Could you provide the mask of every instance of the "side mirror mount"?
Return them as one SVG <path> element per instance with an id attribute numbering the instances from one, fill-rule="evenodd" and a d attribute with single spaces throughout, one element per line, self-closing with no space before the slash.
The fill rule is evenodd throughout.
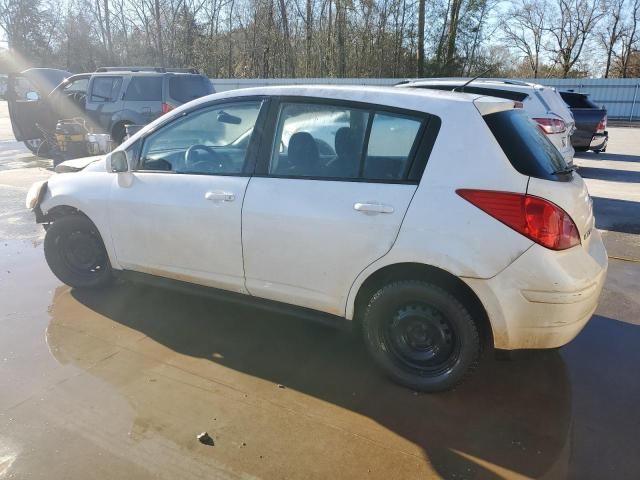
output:
<path id="1" fill-rule="evenodd" d="M 27 101 L 37 101 L 39 100 L 39 96 L 37 92 L 33 91 L 28 91 L 25 96 Z"/>
<path id="2" fill-rule="evenodd" d="M 109 172 L 116 173 L 127 172 L 129 169 L 126 153 L 123 151 L 113 151 L 108 155 L 107 160 L 107 167 Z"/>

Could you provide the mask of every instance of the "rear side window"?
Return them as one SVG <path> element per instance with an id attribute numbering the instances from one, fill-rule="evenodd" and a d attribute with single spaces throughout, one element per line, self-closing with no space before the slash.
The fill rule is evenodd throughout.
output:
<path id="1" fill-rule="evenodd" d="M 139 77 L 133 77 L 128 85 L 124 100 L 133 101 L 162 101 L 162 77 L 159 76 L 155 77 L 149 77 L 141 76 Z"/>
<path id="2" fill-rule="evenodd" d="M 522 111 L 518 109 L 514 109 L 483 116 L 485 121 L 507 157 L 516 170 L 522 174 L 542 179 L 555 180 L 562 179 L 555 172 L 565 170 L 567 165 L 563 157 L 532 120 Z"/>
<path id="3" fill-rule="evenodd" d="M 280 111 L 275 140 L 268 169 L 270 175 L 287 177 L 335 179 L 340 180 L 402 181 L 406 179 L 422 126 L 425 121 L 424 117 L 399 114 L 348 106 L 306 103 L 282 103 Z"/>
<path id="4" fill-rule="evenodd" d="M 182 103 L 185 103 L 192 100 L 212 93 L 212 87 L 210 81 L 207 79 L 197 75 L 176 75 L 169 78 L 169 96 L 174 99 Z"/>
<path id="5" fill-rule="evenodd" d="M 93 79 L 90 101 L 95 102 L 112 102 L 117 100 L 122 84 L 122 77 L 97 77 Z"/>
<path id="6" fill-rule="evenodd" d="M 400 180 L 405 176 L 412 150 L 422 123 L 420 119 L 406 116 L 384 113 L 375 113 L 373 118 L 366 156 L 364 162 L 363 177 L 367 179 L 384 180 Z"/>

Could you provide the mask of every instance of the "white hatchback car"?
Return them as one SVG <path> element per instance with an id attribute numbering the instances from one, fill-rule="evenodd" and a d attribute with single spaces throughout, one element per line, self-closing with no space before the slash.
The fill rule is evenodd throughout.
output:
<path id="1" fill-rule="evenodd" d="M 556 147 L 569 165 L 573 165 L 574 149 L 571 142 L 571 136 L 575 130 L 575 121 L 571 111 L 555 88 L 517 80 L 481 79 L 473 80 L 470 84 L 467 80 L 443 79 L 427 79 L 403 82 L 397 87 L 405 87 L 444 90 L 452 90 L 509 99 L 517 102 L 517 106 L 524 109 L 538 125 Z"/>
<path id="2" fill-rule="evenodd" d="M 56 277 L 74 288 L 107 286 L 114 273 L 136 272 L 150 279 L 162 277 L 233 292 L 273 305 L 292 305 L 326 319 L 356 320 L 375 362 L 395 380 L 420 391 L 437 391 L 453 387 L 478 361 L 483 342 L 500 349 L 551 348 L 566 344 L 579 333 L 595 310 L 607 270 L 607 254 L 594 223 L 591 200 L 582 178 L 571 170 L 543 133 L 510 101 L 477 95 L 413 89 L 317 86 L 260 88 L 224 92 L 188 103 L 147 126 L 113 152 L 76 173 L 59 174 L 30 188 L 26 203 L 46 227 L 45 256 Z"/>

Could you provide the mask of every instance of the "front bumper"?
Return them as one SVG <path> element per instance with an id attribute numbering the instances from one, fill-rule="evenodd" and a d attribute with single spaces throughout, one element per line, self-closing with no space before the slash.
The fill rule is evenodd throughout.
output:
<path id="1" fill-rule="evenodd" d="M 604 131 L 603 133 L 598 133 L 594 134 L 589 145 L 589 149 L 595 151 L 603 151 L 606 149 L 608 142 L 608 131 Z"/>
<path id="2" fill-rule="evenodd" d="M 535 244 L 501 273 L 490 279 L 463 279 L 475 292 L 485 307 L 492 327 L 495 347 L 508 350 L 518 349 L 553 348 L 562 346 L 571 341 L 583 329 L 595 310 L 606 278 L 608 258 L 599 232 L 595 228 L 589 239 L 581 246 L 560 252 L 554 252 Z"/>

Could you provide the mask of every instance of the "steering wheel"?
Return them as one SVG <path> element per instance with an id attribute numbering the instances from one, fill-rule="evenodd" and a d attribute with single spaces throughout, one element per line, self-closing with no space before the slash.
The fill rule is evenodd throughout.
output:
<path id="1" fill-rule="evenodd" d="M 225 160 L 214 148 L 201 144 L 195 144 L 188 148 L 185 153 L 185 167 L 187 171 L 206 171 L 210 170 L 213 171 L 212 167 L 215 165 L 218 169 L 223 169 Z M 195 152 L 207 152 L 207 160 L 199 159 Z M 198 166 L 205 166 L 205 169 L 199 169 Z"/>

